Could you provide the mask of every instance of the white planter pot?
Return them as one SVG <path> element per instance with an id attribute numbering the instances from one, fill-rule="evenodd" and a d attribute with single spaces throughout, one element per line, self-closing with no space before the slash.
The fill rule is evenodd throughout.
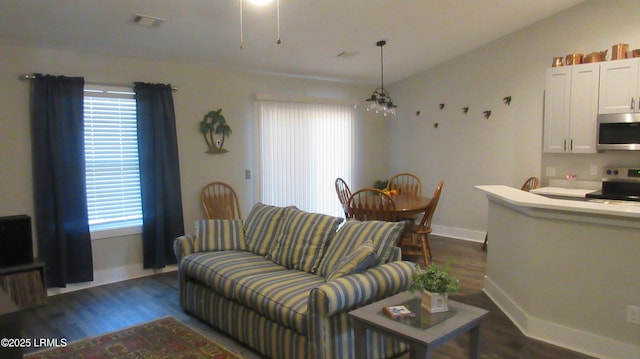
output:
<path id="1" fill-rule="evenodd" d="M 448 293 L 432 293 L 428 291 L 424 290 L 423 291 L 421 302 L 421 306 L 427 310 L 431 313 L 435 313 L 448 311 L 447 301 L 448 297 Z"/>

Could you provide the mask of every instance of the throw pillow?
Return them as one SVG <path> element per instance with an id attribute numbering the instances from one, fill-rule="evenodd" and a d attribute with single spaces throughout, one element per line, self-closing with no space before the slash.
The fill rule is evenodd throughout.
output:
<path id="1" fill-rule="evenodd" d="M 246 251 L 245 239 L 242 220 L 225 220 L 215 219 L 213 220 L 202 220 L 196 221 L 196 236 L 194 242 L 194 252 L 209 251 L 238 250 Z"/>
<path id="2" fill-rule="evenodd" d="M 358 248 L 351 252 L 351 254 L 343 258 L 338 264 L 335 269 L 328 274 L 325 281 L 328 281 L 349 275 L 359 273 L 374 265 L 376 261 L 375 248 L 371 240 L 367 240 Z"/>
<path id="3" fill-rule="evenodd" d="M 282 226 L 282 230 L 269 251 L 267 258 L 289 269 L 303 270 L 309 273 L 315 273 L 320 261 L 326 245 L 327 245 L 336 232 L 337 228 L 343 219 L 323 214 L 306 212 L 293 207 L 285 215 Z"/>
<path id="4" fill-rule="evenodd" d="M 279 207 L 267 205 L 260 203 L 254 205 L 244 223 L 245 239 L 247 245 L 247 249 L 251 252 L 263 256 L 267 254 L 280 229 L 281 220 L 284 214 L 291 207 Z"/>
<path id="5" fill-rule="evenodd" d="M 363 244 L 366 240 L 371 240 L 374 246 L 376 255 L 376 266 L 387 262 L 393 249 L 401 235 L 405 225 L 404 222 L 362 221 L 349 220 L 338 230 L 335 236 L 329 245 L 323 258 L 318 268 L 318 274 L 326 277 L 328 273 L 331 273 L 338 265 L 341 259 Z"/>

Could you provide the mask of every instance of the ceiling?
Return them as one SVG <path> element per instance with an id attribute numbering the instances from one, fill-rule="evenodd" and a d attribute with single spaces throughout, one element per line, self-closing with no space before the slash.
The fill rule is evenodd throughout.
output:
<path id="1" fill-rule="evenodd" d="M 380 82 L 380 48 L 375 45 L 378 40 L 387 40 L 384 50 L 384 73 L 385 85 L 396 82 L 460 55 L 584 1 L 578 0 L 280 0 L 280 29 L 282 44 L 276 44 L 277 32 L 276 2 L 260 7 L 244 2 L 243 22 L 244 48 L 240 49 L 240 0 L 2 0 L 0 4 L 0 44 L 59 49 L 125 57 L 185 63 L 214 64 L 218 67 L 371 84 Z M 160 27 L 142 27 L 133 23 L 134 13 L 167 19 Z"/>

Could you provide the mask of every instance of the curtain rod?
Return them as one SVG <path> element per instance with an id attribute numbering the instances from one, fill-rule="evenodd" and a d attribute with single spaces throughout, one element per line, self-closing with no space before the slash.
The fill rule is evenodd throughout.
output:
<path id="1" fill-rule="evenodd" d="M 88 82 L 85 83 L 92 85 L 113 86 L 125 87 L 129 87 L 133 88 L 135 86 L 131 85 L 127 85 L 108 83 Z M 37 76 L 28 74 L 26 75 L 21 76 L 21 79 L 26 80 L 31 80 L 37 78 L 35 77 Z M 178 89 L 176 86 L 172 86 L 172 91 L 178 91 Z"/>

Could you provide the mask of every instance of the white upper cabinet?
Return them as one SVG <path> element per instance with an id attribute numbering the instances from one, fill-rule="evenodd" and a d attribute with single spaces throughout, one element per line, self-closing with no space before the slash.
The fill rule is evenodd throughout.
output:
<path id="1" fill-rule="evenodd" d="M 634 58 L 633 59 L 617 60 L 601 63 L 600 84 L 599 114 L 604 114 L 621 113 L 640 112 L 638 100 L 640 102 L 640 74 L 639 70 L 640 64 L 640 59 Z"/>
<path id="2" fill-rule="evenodd" d="M 543 146 L 543 152 L 548 153 L 596 153 L 596 139 L 598 104 L 598 95 L 600 72 L 599 63 L 549 68 L 546 73 Z"/>
<path id="3" fill-rule="evenodd" d="M 569 67 L 556 67 L 547 69 L 546 77 L 545 90 L 544 124 L 543 135 L 543 151 L 549 153 L 561 153 L 566 152 L 566 140 L 569 129 L 570 99 L 571 72 Z"/>

